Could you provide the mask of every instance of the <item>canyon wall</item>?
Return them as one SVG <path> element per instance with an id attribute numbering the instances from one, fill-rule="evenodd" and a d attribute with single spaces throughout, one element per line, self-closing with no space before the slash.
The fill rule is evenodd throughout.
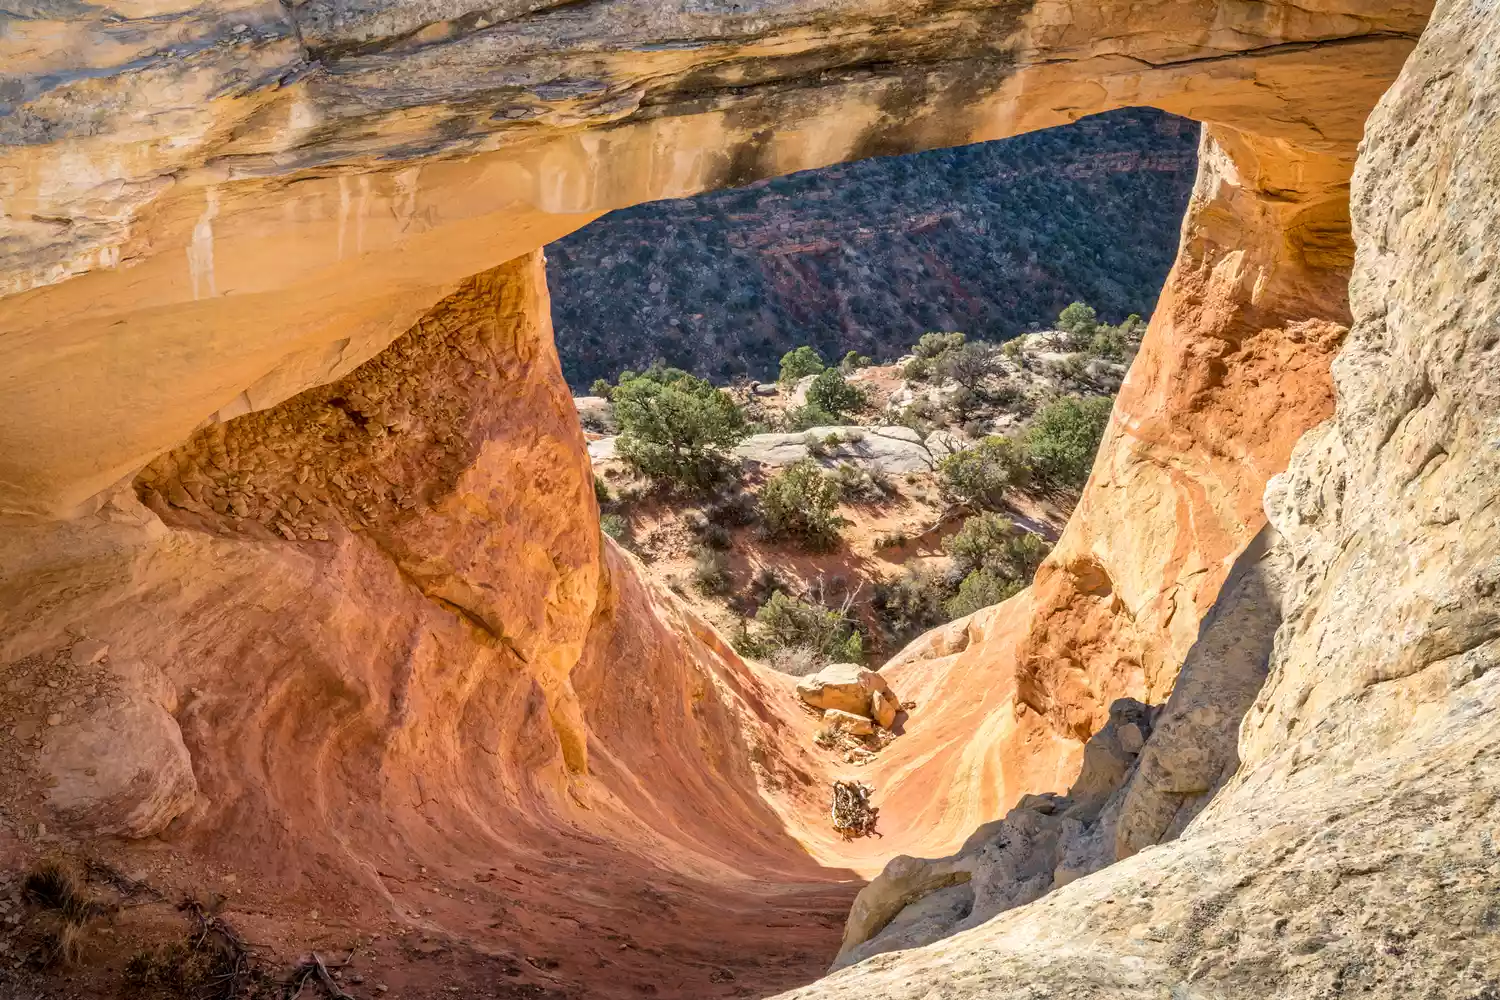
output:
<path id="1" fill-rule="evenodd" d="M 38 851 L 88 849 L 144 876 L 172 899 L 234 884 L 241 930 L 292 953 L 327 923 L 369 930 L 394 926 L 468 954 L 475 989 L 497 974 L 485 955 L 536 959 L 505 974 L 523 983 L 586 985 L 593 996 L 633 996 L 668 975 L 682 994 L 705 989 L 726 965 L 762 992 L 803 982 L 835 942 L 852 872 L 818 866 L 795 837 L 797 817 L 820 814 L 826 781 L 805 749 L 786 684 L 763 680 L 668 594 L 652 592 L 600 531 L 584 440 L 551 342 L 542 255 L 534 253 L 468 280 L 386 350 L 342 379 L 267 410 L 209 426 L 151 464 L 98 514 L 72 522 L 5 522 L 0 532 L 1 796 L 6 811 L 0 865 L 17 868 Z"/>
<path id="2" fill-rule="evenodd" d="M 935 979 L 954 997 L 1112 996 L 1131 997 L 1486 996 L 1500 983 L 1500 948 L 1491 903 L 1500 881 L 1491 834 L 1500 818 L 1500 673 L 1500 604 L 1494 582 L 1497 461 L 1496 297 L 1492 277 L 1500 216 L 1492 195 L 1500 183 L 1499 26 L 1488 4 L 1452 0 L 1440 4 L 1418 50 L 1371 119 L 1354 184 L 1353 221 L 1358 250 L 1350 288 L 1353 325 L 1334 366 L 1336 412 L 1302 439 L 1265 494 L 1280 559 L 1277 633 L 1268 676 L 1239 732 L 1238 771 L 1176 841 L 1151 847 L 988 922 L 917 950 L 879 955 L 788 997 L 927 997 Z M 1232 617 L 1267 594 L 1227 587 L 1219 614 Z M 1209 669 L 1233 667 L 1211 626 L 1204 629 Z"/>
<path id="3" fill-rule="evenodd" d="M 226 10 L 41 11 L 0 38 L 15 67 L 3 86 L 4 307 L 0 322 L 0 644 L 7 859 L 60 843 L 103 848 L 181 887 L 252 872 L 245 910 L 335 904 L 348 926 L 417 928 L 485 956 L 526 956 L 514 975 L 625 996 L 645 986 L 699 996 L 737 955 L 746 989 L 791 987 L 832 955 L 852 879 L 896 853 L 943 854 L 1030 792 L 1075 789 L 1102 734 L 1124 748 L 1127 725 L 1162 749 L 1176 698 L 1215 674 L 1211 632 L 1251 590 L 1222 586 L 1271 511 L 1277 534 L 1277 651 L 1234 758 L 1171 791 L 1193 812 L 1240 766 L 1178 840 L 1187 813 L 1113 841 L 1104 872 L 1046 868 L 1041 901 L 918 951 L 873 957 L 808 994 L 924 995 L 936 976 L 994 997 L 1044 984 L 1069 995 L 1301 995 L 1365 981 L 1395 997 L 1461 975 L 1493 979 L 1494 935 L 1480 899 L 1497 887 L 1483 826 L 1493 824 L 1493 447 L 1491 251 L 1495 241 L 1494 26 L 1482 4 L 1449 3 L 1370 129 L 1350 239 L 1349 178 L 1364 117 L 1409 52 L 1426 10 L 1354 1 L 1312 11 L 1280 4 L 890 4 L 670 9 L 620 2 L 516 8 L 244 4 Z M 845 846 L 820 824 L 827 778 L 784 682 L 745 664 L 599 538 L 588 461 L 552 348 L 538 246 L 612 207 L 850 158 L 999 136 L 1137 102 L 1207 121 L 1182 251 L 1119 401 L 1079 510 L 1030 591 L 916 642 L 888 672 L 913 709 L 905 733 L 872 768 L 887 837 Z M 262 930 L 293 950 L 318 919 L 282 912 Z"/>

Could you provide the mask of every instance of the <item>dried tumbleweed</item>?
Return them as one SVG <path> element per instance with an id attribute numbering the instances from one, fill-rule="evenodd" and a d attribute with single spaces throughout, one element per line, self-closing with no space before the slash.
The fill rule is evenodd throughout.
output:
<path id="1" fill-rule="evenodd" d="M 832 825 L 846 840 L 878 834 L 875 828 L 879 810 L 869 803 L 874 790 L 869 786 L 856 780 L 834 780 L 831 808 Z"/>

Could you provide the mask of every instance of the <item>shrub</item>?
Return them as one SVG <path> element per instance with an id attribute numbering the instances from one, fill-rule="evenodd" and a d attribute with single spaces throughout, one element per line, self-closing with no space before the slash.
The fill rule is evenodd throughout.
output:
<path id="1" fill-rule="evenodd" d="M 889 479 L 881 470 L 867 470 L 848 462 L 842 462 L 831 474 L 840 496 L 843 500 L 853 503 L 875 503 L 885 499 L 894 491 Z"/>
<path id="2" fill-rule="evenodd" d="M 806 399 L 808 407 L 814 407 L 840 418 L 847 413 L 862 408 L 866 403 L 865 394 L 856 386 L 849 384 L 838 369 L 829 368 L 818 374 L 808 388 Z"/>
<path id="3" fill-rule="evenodd" d="M 598 378 L 591 383 L 590 392 L 593 395 L 603 397 L 607 399 L 610 398 L 613 391 L 613 387 L 606 379 Z"/>
<path id="4" fill-rule="evenodd" d="M 1074 349 L 1078 349 L 1087 344 L 1094 334 L 1098 325 L 1097 314 L 1092 307 L 1083 302 L 1075 301 L 1061 311 L 1057 321 L 1057 328 L 1068 334 Z"/>
<path id="5" fill-rule="evenodd" d="M 945 540 L 944 549 L 952 558 L 958 572 L 966 576 L 978 570 L 987 570 L 1006 580 L 1029 581 L 1047 551 L 1047 546 L 1036 534 L 1023 531 L 1018 532 L 1010 521 L 1000 515 L 986 512 L 966 519 L 959 531 Z"/>
<path id="6" fill-rule="evenodd" d="M 1086 483 L 1113 404 L 1111 397 L 1093 397 L 1086 399 L 1066 397 L 1055 401 L 1039 411 L 1025 438 L 1025 446 L 1033 473 L 1051 486 L 1078 489 Z"/>
<path id="7" fill-rule="evenodd" d="M 768 538 L 793 538 L 811 549 L 829 549 L 838 543 L 840 529 L 849 522 L 837 514 L 839 495 L 838 485 L 810 459 L 804 459 L 784 469 L 769 479 L 760 493 L 761 518 Z"/>
<path id="8" fill-rule="evenodd" d="M 899 648 L 923 632 L 947 621 L 943 603 L 951 596 L 952 588 L 946 577 L 939 573 L 908 568 L 902 576 L 876 584 L 870 604 L 887 646 Z"/>
<path id="9" fill-rule="evenodd" d="M 873 363 L 871 357 L 859 354 L 851 349 L 840 362 L 840 369 L 846 373 L 852 372 L 861 368 L 868 367 Z"/>
<path id="10" fill-rule="evenodd" d="M 730 589 L 729 566 L 727 558 L 722 553 L 704 544 L 696 550 L 692 574 L 693 580 L 701 593 L 710 596 L 726 593 Z"/>
<path id="11" fill-rule="evenodd" d="M 812 347 L 804 345 L 787 352 L 781 359 L 780 366 L 779 382 L 789 384 L 809 375 L 815 375 L 825 370 L 825 364 L 821 356 Z"/>
<path id="12" fill-rule="evenodd" d="M 1088 345 L 1087 352 L 1093 356 L 1108 360 L 1120 360 L 1124 358 L 1126 351 L 1125 339 L 1118 327 L 1102 326 L 1095 332 Z"/>
<path id="13" fill-rule="evenodd" d="M 762 606 L 778 591 L 785 591 L 789 589 L 789 585 L 773 567 L 762 566 L 757 572 L 745 589 L 745 594 L 756 609 Z"/>
<path id="14" fill-rule="evenodd" d="M 643 474 L 681 486 L 703 487 L 717 480 L 730 467 L 725 452 L 746 435 L 744 415 L 730 395 L 702 380 L 675 369 L 658 369 L 622 382 L 613 392 L 615 412 L 620 431 L 617 447 L 621 456 Z"/>
<path id="15" fill-rule="evenodd" d="M 705 508 L 704 513 L 706 518 L 711 524 L 725 528 L 746 526 L 754 522 L 758 513 L 756 501 L 753 495 L 747 492 L 737 490 L 715 500 Z"/>
<path id="16" fill-rule="evenodd" d="M 903 367 L 903 378 L 909 381 L 923 382 L 928 380 L 933 373 L 933 364 L 931 360 L 921 357 L 915 357 Z"/>
<path id="17" fill-rule="evenodd" d="M 602 506 L 610 503 L 612 499 L 612 495 L 606 483 L 597 474 L 593 476 L 594 490 L 597 503 Z"/>
<path id="18" fill-rule="evenodd" d="M 759 630 L 751 643 L 773 662 L 789 653 L 806 652 L 817 665 L 829 662 L 863 662 L 863 637 L 845 612 L 828 608 L 820 604 L 796 599 L 778 589 L 754 616 Z"/>
<path id="19" fill-rule="evenodd" d="M 968 342 L 945 352 L 937 362 L 938 370 L 947 378 L 951 379 L 972 393 L 993 373 L 996 367 L 994 349 L 988 344 L 981 342 Z"/>
<path id="20" fill-rule="evenodd" d="M 629 524 L 624 517 L 618 514 L 611 513 L 602 516 L 600 521 L 601 531 L 617 542 L 624 544 L 628 541 L 630 534 Z"/>
<path id="21" fill-rule="evenodd" d="M 918 342 L 913 348 L 913 352 L 918 358 L 935 359 L 947 352 L 962 347 L 965 341 L 965 335 L 960 332 L 930 332 L 922 335 Z"/>
<path id="22" fill-rule="evenodd" d="M 1027 454 L 1010 439 L 991 435 L 973 447 L 944 457 L 938 467 L 944 491 L 952 499 L 983 509 L 996 509 L 1002 506 L 1005 490 L 1024 484 L 1028 475 Z"/>
<path id="23" fill-rule="evenodd" d="M 787 413 L 786 420 L 788 429 L 794 431 L 806 430 L 813 427 L 831 425 L 840 423 L 840 417 L 821 408 L 810 402 Z"/>
<path id="24" fill-rule="evenodd" d="M 925 437 L 931 430 L 934 413 L 930 403 L 924 399 L 916 399 L 890 416 L 891 421 L 896 424 L 909 427 Z"/>
<path id="25" fill-rule="evenodd" d="M 998 604 L 1019 592 L 1024 587 L 1020 581 L 1005 578 L 991 570 L 977 569 L 965 576 L 954 595 L 944 603 L 944 609 L 950 619 L 960 618 L 986 607 Z"/>

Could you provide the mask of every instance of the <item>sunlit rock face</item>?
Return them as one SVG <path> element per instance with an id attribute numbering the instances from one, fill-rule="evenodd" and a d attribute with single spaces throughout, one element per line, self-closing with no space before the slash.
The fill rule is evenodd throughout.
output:
<path id="1" fill-rule="evenodd" d="M 1208 787 L 1151 783 L 1104 853 L 1083 864 L 1043 822 L 1027 828 L 1062 853 L 1049 875 L 1030 854 L 993 869 L 987 899 L 1029 904 L 921 950 L 876 956 L 804 991 L 804 996 L 925 997 L 940 978 L 975 996 L 1306 996 L 1354 989 L 1394 998 L 1494 981 L 1493 854 L 1481 832 L 1496 823 L 1494 510 L 1494 320 L 1496 23 L 1482 4 L 1447 3 L 1368 129 L 1350 223 L 1349 179 L 1365 117 L 1411 50 L 1426 9 L 1360 2 L 1313 11 L 1277 4 L 768 4 L 755 9 L 607 3 L 546 6 L 107 8 L 12 21 L 4 38 L 0 348 L 0 661 L 7 676 L 4 795 L 16 815 L 79 838 L 159 836 L 180 859 L 272 873 L 266 893 L 347 891 L 354 924 L 435 927 L 483 954 L 584 941 L 561 978 L 598 996 L 637 995 L 674 962 L 680 995 L 704 995 L 728 955 L 758 955 L 761 992 L 797 985 L 834 954 L 852 872 L 873 873 L 893 854 L 944 855 L 1031 793 L 1083 788 L 1095 806 L 1195 741 L 1188 688 L 1213 675 L 1204 617 L 1236 621 L 1230 571 L 1270 516 L 1279 535 L 1275 650 L 1237 747 Z M 599 538 L 587 452 L 552 349 L 538 247 L 610 208 L 855 157 L 985 139 L 1139 102 L 1208 121 L 1181 251 L 1074 518 L 1029 591 L 915 642 L 885 673 L 911 709 L 904 734 L 864 775 L 878 789 L 884 839 L 838 844 L 822 822 L 828 765 L 814 755 L 789 682 L 748 666 Z M 420 902 L 396 892 L 435 865 L 447 881 Z M 1087 746 L 1106 730 L 1112 763 L 1097 788 Z M 125 730 L 106 769 L 88 764 L 112 725 Z M 956 911 L 946 896 L 910 920 L 940 924 Z M 484 887 L 498 855 L 518 859 L 503 886 Z M 475 913 L 519 901 L 518 924 Z M 1044 895 L 1012 891 L 1009 872 L 1036 879 Z"/>
<path id="2" fill-rule="evenodd" d="M 1285 4 L 910 3 L 703 5 L 619 1 L 578 5 L 326 4 L 237 3 L 227 7 L 43 8 L 8 29 L 0 104 L 0 251 L 1 337 L 12 366 L 0 398 L 8 417 L 0 437 L 0 509 L 50 513 L 68 512 L 182 439 L 203 421 L 259 409 L 342 375 L 383 348 L 464 278 L 550 241 L 608 209 L 858 157 L 1001 137 L 1122 105 L 1147 104 L 1250 131 L 1308 151 L 1347 157 L 1369 107 L 1396 71 L 1424 17 L 1423 6 L 1357 0 L 1312 12 Z"/>
<path id="3" fill-rule="evenodd" d="M 1353 324 L 1333 368 L 1336 413 L 1302 438 L 1264 498 L 1279 538 L 1281 618 L 1266 682 L 1239 729 L 1238 771 L 1177 840 L 1137 854 L 978 927 L 917 950 L 878 956 L 791 996 L 921 998 L 941 978 L 953 996 L 1024 997 L 1051 990 L 1063 995 L 1230 997 L 1484 995 L 1500 977 L 1500 946 L 1489 904 L 1500 882 L 1488 831 L 1500 820 L 1500 672 L 1500 604 L 1495 585 L 1495 492 L 1500 405 L 1494 364 L 1496 206 L 1500 27 L 1483 4 L 1442 3 L 1419 48 L 1372 118 L 1353 185 L 1353 224 L 1358 249 L 1350 289 Z M 908 864 L 892 875 L 914 881 Z"/>

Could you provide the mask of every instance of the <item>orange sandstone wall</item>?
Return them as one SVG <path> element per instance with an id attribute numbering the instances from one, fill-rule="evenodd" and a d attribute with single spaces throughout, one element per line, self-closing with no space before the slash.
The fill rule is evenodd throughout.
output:
<path id="1" fill-rule="evenodd" d="M 1333 413 L 1330 365 L 1348 324 L 1347 279 L 1353 256 L 1347 205 L 1352 156 L 1321 156 L 1218 126 L 1205 129 L 1200 176 L 1184 222 L 1182 249 L 1118 400 L 1087 487 L 1066 531 L 1025 594 L 919 639 L 885 669 L 902 696 L 918 701 L 905 737 L 883 755 L 876 770 L 894 839 L 878 845 L 869 862 L 898 853 L 949 853 L 980 823 L 997 818 L 1024 793 L 1066 789 L 1077 773 L 1083 742 L 1105 723 L 1110 703 L 1123 696 L 1161 704 L 1233 561 L 1265 523 L 1261 496 L 1270 477 L 1283 470 L 1301 433 Z"/>
<path id="2" fill-rule="evenodd" d="M 88 845 L 173 893 L 234 884 L 236 919 L 251 938 L 294 950 L 320 933 L 318 921 L 437 937 L 473 954 L 534 956 L 513 982 L 565 984 L 607 998 L 669 983 L 660 995 L 701 995 L 721 968 L 751 954 L 761 966 L 740 981 L 763 992 L 807 981 L 834 951 L 853 873 L 816 864 L 796 840 L 799 823 L 821 812 L 826 780 L 804 751 L 787 686 L 764 680 L 666 594 L 651 591 L 600 532 L 584 441 L 553 349 L 540 253 L 473 277 L 382 354 L 342 379 L 270 409 L 206 428 L 155 462 L 101 514 L 48 530 L 6 524 L 0 581 L 1 791 L 13 831 L 50 830 L 49 840 L 0 841 L 0 864 L 17 865 L 48 844 Z M 477 990 L 496 973 L 476 959 Z"/>

